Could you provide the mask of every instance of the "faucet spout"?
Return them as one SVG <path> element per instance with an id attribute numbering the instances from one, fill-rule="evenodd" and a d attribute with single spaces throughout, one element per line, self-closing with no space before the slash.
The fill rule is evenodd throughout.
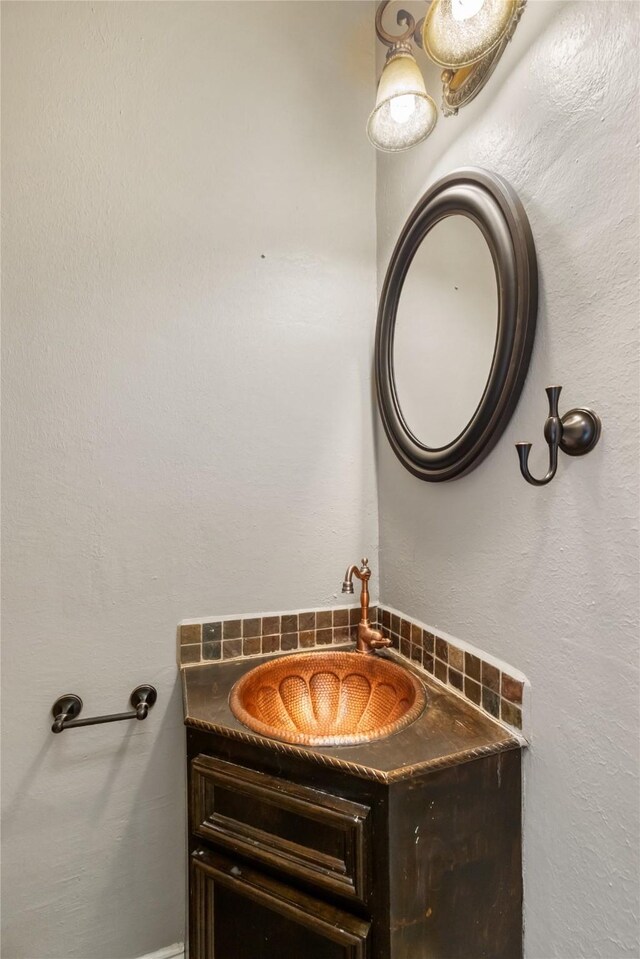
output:
<path id="1" fill-rule="evenodd" d="M 362 558 L 360 569 L 354 564 L 347 568 L 342 586 L 342 593 L 354 593 L 353 576 L 355 575 L 362 583 L 360 603 L 361 607 L 361 618 L 358 627 L 358 634 L 356 648 L 356 652 L 364 654 L 370 654 L 376 649 L 391 646 L 391 640 L 378 631 L 371 627 L 368 616 L 369 608 L 369 598 L 368 583 L 371 575 L 371 571 L 368 565 L 368 558 Z"/>
<path id="2" fill-rule="evenodd" d="M 353 581 L 354 574 L 359 579 L 363 581 L 366 578 L 370 577 L 371 573 L 367 565 L 368 561 L 365 557 L 362 560 L 362 569 L 359 569 L 357 565 L 354 564 L 348 567 L 346 571 L 342 586 L 342 592 L 345 593 L 353 594 L 354 590 Z"/>

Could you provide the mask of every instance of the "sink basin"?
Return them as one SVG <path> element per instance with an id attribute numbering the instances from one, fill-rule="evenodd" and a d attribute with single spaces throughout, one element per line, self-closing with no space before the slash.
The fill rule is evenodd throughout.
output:
<path id="1" fill-rule="evenodd" d="M 391 661 L 376 656 L 340 651 L 288 655 L 255 667 L 236 683 L 230 694 L 230 707 L 235 717 L 250 729 L 262 735 L 285 742 L 315 746 L 344 745 L 373 741 L 392 734 L 412 723 L 423 711 L 426 701 L 424 687 L 413 674 Z"/>

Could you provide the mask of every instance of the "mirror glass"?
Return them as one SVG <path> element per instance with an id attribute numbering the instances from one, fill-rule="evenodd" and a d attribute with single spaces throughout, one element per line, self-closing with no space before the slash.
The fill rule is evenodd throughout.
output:
<path id="1" fill-rule="evenodd" d="M 464 430 L 477 409 L 489 378 L 498 330 L 498 291 L 496 273 L 490 249 L 479 227 L 471 218 L 457 213 L 440 220 L 427 234 L 418 248 L 409 267 L 399 299 L 393 339 L 393 371 L 397 400 L 407 427 L 422 445 L 434 449 L 449 445 Z"/>

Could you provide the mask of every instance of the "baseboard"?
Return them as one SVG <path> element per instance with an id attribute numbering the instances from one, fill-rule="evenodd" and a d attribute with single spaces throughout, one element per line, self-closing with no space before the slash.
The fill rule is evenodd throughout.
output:
<path id="1" fill-rule="evenodd" d="M 138 958 L 141 959 L 184 959 L 184 943 L 175 943 L 157 951 Z"/>

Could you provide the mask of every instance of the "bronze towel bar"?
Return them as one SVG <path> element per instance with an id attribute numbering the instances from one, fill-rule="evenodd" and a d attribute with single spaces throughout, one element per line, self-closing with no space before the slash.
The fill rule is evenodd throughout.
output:
<path id="1" fill-rule="evenodd" d="M 57 699 L 52 708 L 54 719 L 51 729 L 53 733 L 60 733 L 66 729 L 91 725 L 101 724 L 131 719 L 144 720 L 157 700 L 157 691 L 153 686 L 145 684 L 135 688 L 131 694 L 130 700 L 132 711 L 80 719 L 75 718 L 81 713 L 83 705 L 81 698 L 75 694 L 65 694 Z"/>

